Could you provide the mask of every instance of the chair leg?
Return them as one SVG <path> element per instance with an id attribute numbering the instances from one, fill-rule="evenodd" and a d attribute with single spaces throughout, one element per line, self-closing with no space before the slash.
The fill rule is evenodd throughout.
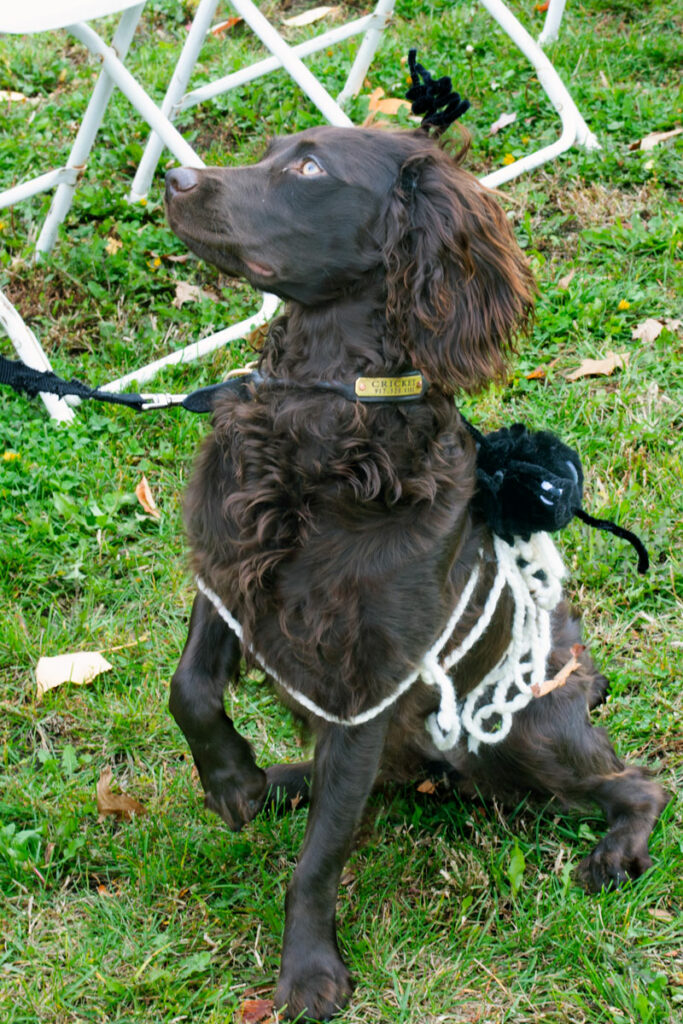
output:
<path id="1" fill-rule="evenodd" d="M 93 55 L 100 58 L 105 72 L 140 115 L 154 131 L 160 135 L 165 145 L 180 162 L 192 167 L 201 168 L 205 166 L 197 154 L 159 109 L 142 87 L 122 63 L 115 49 L 106 45 L 96 32 L 86 23 L 80 22 L 69 26 L 69 32 L 87 47 Z"/>
<path id="2" fill-rule="evenodd" d="M 250 0 L 230 0 L 231 4 L 271 53 L 275 55 L 289 74 L 320 111 L 330 124 L 342 127 L 352 126 L 352 122 L 349 118 L 273 27 Z"/>
<path id="3" fill-rule="evenodd" d="M 45 353 L 36 337 L 4 294 L 0 290 L 0 322 L 7 332 L 20 359 L 29 366 L 40 371 L 51 371 L 52 367 Z M 59 399 L 55 396 L 42 393 L 40 395 L 52 419 L 63 422 L 71 422 L 74 418 L 74 413 L 64 399 Z"/>
<path id="4" fill-rule="evenodd" d="M 70 209 L 78 180 L 85 166 L 114 88 L 114 83 L 103 69 L 97 82 L 71 151 L 66 165 L 72 172 L 70 180 L 57 186 L 48 215 L 43 226 L 35 248 L 35 259 L 39 258 L 40 254 L 49 252 L 53 247 L 59 227 Z M 124 12 L 113 39 L 112 44 L 121 58 L 125 57 L 131 42 L 144 5 L 141 4 Z"/>
<path id="5" fill-rule="evenodd" d="M 539 45 L 544 46 L 555 41 L 558 37 L 560 26 L 564 11 L 566 0 L 550 0 L 543 29 L 538 39 Z"/>
<path id="6" fill-rule="evenodd" d="M 590 130 L 555 68 L 543 51 L 501 0 L 480 0 L 483 5 L 533 66 L 540 84 L 559 115 L 562 123 L 562 133 L 557 141 L 508 165 L 482 178 L 482 183 L 489 187 L 497 187 L 501 184 L 556 157 L 578 142 L 588 149 L 600 148 L 598 141 Z"/>
<path id="7" fill-rule="evenodd" d="M 390 23 L 393 13 L 395 0 L 379 0 L 373 13 L 371 21 L 364 35 L 344 86 L 337 99 L 337 103 L 342 105 L 358 93 L 362 85 L 371 62 L 380 43 L 383 31 Z"/>
<path id="8" fill-rule="evenodd" d="M 178 105 L 185 93 L 193 70 L 219 0 L 200 0 L 200 2 L 160 109 L 162 114 L 172 120 L 177 112 Z M 157 133 L 152 132 L 149 137 L 142 158 L 135 175 L 128 198 L 130 202 L 137 202 L 148 193 L 154 173 L 163 149 L 163 141 Z"/>
<path id="9" fill-rule="evenodd" d="M 138 387 L 150 380 L 164 367 L 193 361 L 227 344 L 231 341 L 244 337 L 273 317 L 280 303 L 280 299 L 275 295 L 264 293 L 261 308 L 254 315 L 221 331 L 217 332 L 114 380 L 101 386 L 103 390 L 112 391 L 117 393 L 125 391 L 134 381 Z"/>

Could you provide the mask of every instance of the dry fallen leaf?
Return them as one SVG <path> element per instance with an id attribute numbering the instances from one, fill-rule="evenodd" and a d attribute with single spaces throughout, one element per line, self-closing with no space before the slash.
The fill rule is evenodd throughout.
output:
<path id="1" fill-rule="evenodd" d="M 210 34 L 216 37 L 223 35 L 227 31 L 234 27 L 243 20 L 240 16 L 234 16 L 211 27 Z"/>
<path id="2" fill-rule="evenodd" d="M 542 683 L 533 684 L 531 687 L 532 692 L 535 697 L 541 697 L 555 689 L 564 686 L 572 673 L 580 667 L 580 655 L 585 649 L 585 645 L 579 644 L 574 644 L 571 649 L 571 658 L 558 672 L 553 678 Z"/>
<path id="3" fill-rule="evenodd" d="M 114 255 L 122 248 L 123 244 L 121 240 L 114 237 L 109 237 L 105 246 L 105 251 L 110 255 Z"/>
<path id="4" fill-rule="evenodd" d="M 289 27 L 303 27 L 314 23 L 329 15 L 337 12 L 340 10 L 339 6 L 321 6 L 309 10 L 289 18 L 283 19 L 282 23 Z"/>
<path id="5" fill-rule="evenodd" d="M 109 766 L 102 770 L 97 785 L 97 805 L 100 816 L 115 815 L 130 821 L 134 814 L 144 815 L 146 811 L 142 804 L 126 794 L 115 794 L 111 792 L 110 785 L 112 778 L 112 772 Z"/>
<path id="6" fill-rule="evenodd" d="M 143 475 L 135 490 L 136 495 L 145 512 L 157 520 L 161 518 L 161 514 L 156 504 L 146 477 Z"/>
<path id="7" fill-rule="evenodd" d="M 664 324 L 656 319 L 649 318 L 632 329 L 632 340 L 641 340 L 647 342 L 652 342 L 657 338 L 664 328 Z"/>
<path id="8" fill-rule="evenodd" d="M 340 881 L 340 886 L 347 887 L 354 883 L 356 879 L 356 872 L 352 869 L 347 866 L 343 869 Z"/>
<path id="9" fill-rule="evenodd" d="M 663 323 L 666 328 L 672 333 L 680 329 L 683 325 L 683 320 L 679 319 L 671 318 L 663 318 Z"/>
<path id="10" fill-rule="evenodd" d="M 425 780 L 416 787 L 418 792 L 425 794 L 433 794 L 436 790 L 436 786 L 434 782 L 429 779 Z"/>
<path id="11" fill-rule="evenodd" d="M 559 362 L 560 358 L 559 356 L 543 365 L 537 367 L 529 373 L 525 375 L 525 378 L 529 380 L 540 379 L 545 379 L 548 370 L 556 365 Z"/>
<path id="12" fill-rule="evenodd" d="M 111 664 L 97 651 L 83 651 L 48 657 L 40 657 L 36 667 L 37 699 L 41 700 L 44 693 L 65 683 L 70 682 L 80 685 L 89 683 L 99 674 L 112 668 Z"/>
<path id="13" fill-rule="evenodd" d="M 257 999 L 247 999 L 241 1005 L 239 1011 L 241 1024 L 261 1024 L 272 1019 L 274 1008 L 274 1004 L 272 1000 Z"/>
<path id="14" fill-rule="evenodd" d="M 650 151 L 659 143 L 683 133 L 683 127 L 679 127 L 665 132 L 654 132 L 629 145 L 630 150 Z"/>
<path id="15" fill-rule="evenodd" d="M 517 117 L 516 113 L 503 113 L 491 126 L 488 134 L 491 136 L 495 135 L 504 128 L 515 122 Z"/>
<path id="16" fill-rule="evenodd" d="M 569 272 L 558 281 L 558 288 L 561 290 L 567 290 L 576 273 L 576 268 L 572 268 Z"/>
<path id="17" fill-rule="evenodd" d="M 564 375 L 567 380 L 574 381 L 583 377 L 588 376 L 610 375 L 618 368 L 626 368 L 630 357 L 630 353 L 624 353 L 618 354 L 610 350 L 603 359 L 584 359 L 578 368 Z"/>
<path id="18" fill-rule="evenodd" d="M 176 282 L 175 292 L 175 296 L 172 302 L 173 307 L 180 309 L 184 303 L 198 301 L 204 298 L 214 301 L 218 301 L 218 296 L 213 292 L 203 289 L 199 286 L 183 281 Z"/>
<path id="19" fill-rule="evenodd" d="M 403 107 L 411 109 L 411 105 L 407 100 L 388 97 L 386 99 L 384 91 L 380 86 L 371 93 L 369 100 L 369 111 L 372 113 L 382 113 L 391 115 L 395 115 Z"/>
<path id="20" fill-rule="evenodd" d="M 9 90 L 0 90 L 0 102 L 25 102 L 31 105 L 36 105 L 40 102 L 39 98 L 31 98 L 20 92 Z"/>

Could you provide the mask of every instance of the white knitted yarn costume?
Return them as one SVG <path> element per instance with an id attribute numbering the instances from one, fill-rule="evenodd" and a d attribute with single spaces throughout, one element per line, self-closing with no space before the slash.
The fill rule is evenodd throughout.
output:
<path id="1" fill-rule="evenodd" d="M 353 717 L 343 718 L 331 714 L 285 682 L 252 650 L 264 670 L 301 706 L 326 721 L 347 726 L 355 726 L 371 720 L 398 700 L 419 678 L 440 691 L 440 709 L 427 717 L 426 726 L 436 747 L 441 750 L 453 749 L 465 729 L 469 750 L 476 753 L 480 743 L 495 744 L 504 739 L 511 727 L 514 713 L 526 706 L 533 697 L 532 686 L 543 682 L 551 643 L 550 614 L 561 598 L 561 580 L 565 571 L 558 552 L 547 533 L 537 532 L 527 541 L 516 538 L 512 546 L 496 535 L 493 539 L 498 569 L 483 609 L 475 625 L 459 644 L 440 661 L 439 657 L 471 601 L 480 573 L 479 564 L 475 567 L 444 630 L 416 667 L 389 696 L 377 705 Z M 490 624 L 502 593 L 506 585 L 513 596 L 514 607 L 510 644 L 496 665 L 460 703 L 457 699 L 449 672 L 478 641 Z M 243 633 L 241 625 L 201 578 L 197 577 L 197 587 L 241 640 Z"/>

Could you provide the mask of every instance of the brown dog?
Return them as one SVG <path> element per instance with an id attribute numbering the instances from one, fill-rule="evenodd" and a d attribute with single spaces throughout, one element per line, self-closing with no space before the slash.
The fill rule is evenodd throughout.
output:
<path id="1" fill-rule="evenodd" d="M 534 294 L 530 274 L 496 198 L 423 133 L 321 128 L 274 141 L 259 164 L 246 168 L 171 171 L 166 184 L 167 213 L 173 230 L 203 259 L 287 300 L 286 313 L 271 327 L 254 380 L 218 401 L 187 497 L 187 526 L 201 591 L 195 600 L 187 643 L 172 684 L 171 710 L 189 742 L 210 808 L 238 830 L 276 795 L 311 797 L 306 839 L 287 896 L 285 939 L 276 1001 L 290 1017 L 327 1018 L 346 1003 L 352 986 L 335 941 L 335 907 L 339 878 L 368 795 L 381 781 L 414 777 L 436 762 L 465 790 L 501 795 L 530 789 L 571 801 L 595 800 L 605 812 L 610 830 L 580 867 L 582 879 L 594 891 L 638 875 L 649 866 L 648 837 L 667 797 L 641 770 L 621 764 L 602 729 L 591 728 L 587 710 L 602 700 L 606 684 L 585 653 L 565 686 L 498 718 L 501 732 L 480 742 L 464 725 L 467 700 L 508 658 L 520 605 L 510 576 L 492 601 L 504 555 L 471 503 L 475 485 L 475 450 L 452 399 L 458 388 L 473 390 L 503 372 L 509 338 L 526 322 Z M 223 686 L 237 673 L 242 652 L 261 661 L 285 700 L 308 719 L 316 737 L 314 762 L 261 769 L 223 709 Z M 548 616 L 548 649 L 540 659 L 549 677 L 566 663 L 579 636 L 578 623 L 561 601 Z M 392 378 L 387 388 L 410 387 L 417 369 L 430 385 L 415 401 L 351 401 L 359 378 Z M 429 725 L 437 712 L 450 720 L 451 740 L 444 743 Z M 529 562 L 515 555 L 509 572 L 523 573 Z"/>

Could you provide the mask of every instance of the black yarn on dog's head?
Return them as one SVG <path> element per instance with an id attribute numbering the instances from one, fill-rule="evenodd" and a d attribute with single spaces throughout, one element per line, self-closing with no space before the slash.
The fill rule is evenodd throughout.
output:
<path id="1" fill-rule="evenodd" d="M 423 116 L 421 126 L 424 130 L 438 136 L 451 124 L 469 109 L 470 103 L 467 99 L 463 99 L 457 91 L 453 91 L 451 78 L 447 76 L 436 79 L 420 64 L 416 60 L 416 49 L 410 49 L 408 57 L 412 85 L 406 93 L 406 99 L 412 103 L 412 113 L 416 116 Z"/>

